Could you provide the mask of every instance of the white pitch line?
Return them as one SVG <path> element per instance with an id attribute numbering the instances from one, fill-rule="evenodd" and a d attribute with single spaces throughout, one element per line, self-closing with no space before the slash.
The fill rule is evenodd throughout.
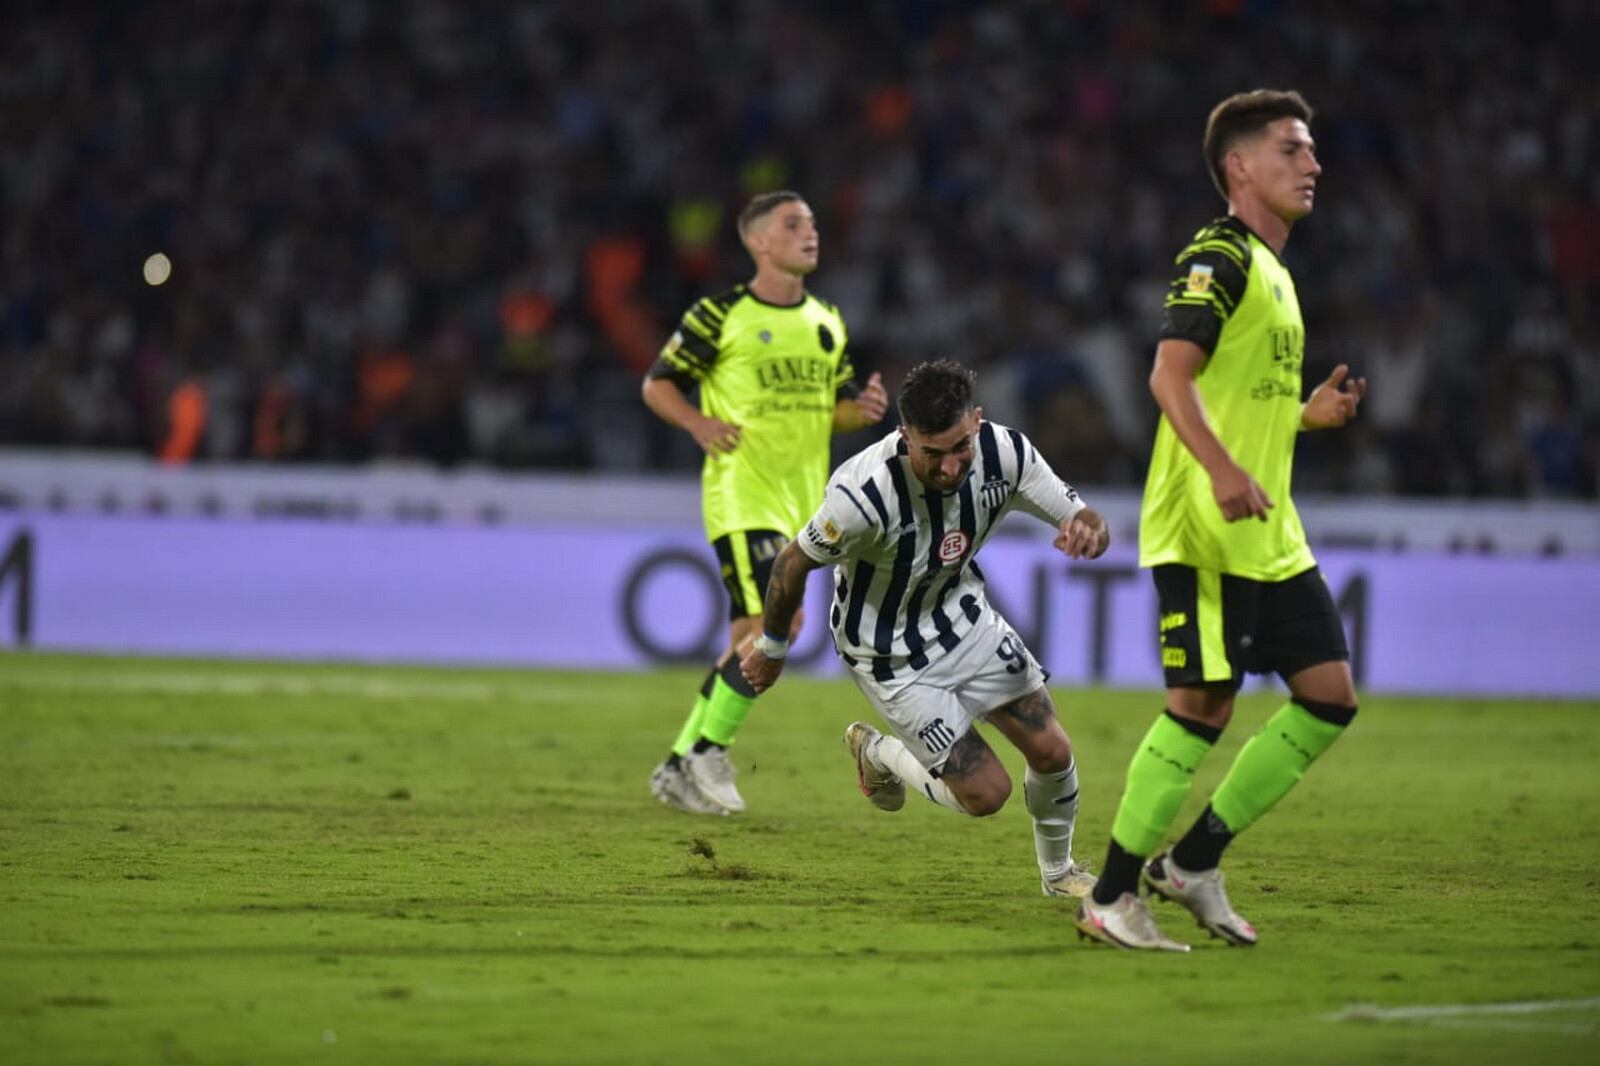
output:
<path id="1" fill-rule="evenodd" d="M 1343 1010 L 1319 1016 L 1322 1021 L 1388 1022 L 1393 1021 L 1455 1026 L 1476 1024 L 1496 1027 L 1527 1028 L 1529 1023 L 1499 1021 L 1508 1017 L 1563 1011 L 1588 1011 L 1600 1009 L 1600 996 L 1585 999 L 1512 1002 L 1508 1003 L 1424 1005 L 1388 1008 L 1367 1004 L 1351 1005 Z M 1580 1033 L 1592 1032 L 1596 1026 L 1589 1024 L 1544 1023 L 1541 1028 Z"/>
<path id="2" fill-rule="evenodd" d="M 113 692 L 158 695 L 228 695 L 247 696 L 278 695 L 289 696 L 334 695 L 379 700 L 425 699 L 471 702 L 508 701 L 542 702 L 579 696 L 581 688 L 568 684 L 515 685 L 471 680 L 390 679 L 352 675 L 296 675 L 172 673 L 104 673 L 91 671 L 82 673 L 31 672 L 0 678 L 0 689 L 84 692 Z"/>

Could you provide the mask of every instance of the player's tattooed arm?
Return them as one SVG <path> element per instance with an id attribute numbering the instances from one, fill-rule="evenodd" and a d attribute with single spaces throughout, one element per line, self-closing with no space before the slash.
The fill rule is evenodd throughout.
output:
<path id="1" fill-rule="evenodd" d="M 803 603 L 807 574 L 822 565 L 812 560 L 791 541 L 780 551 L 773 564 L 763 608 L 763 627 L 766 634 L 789 634 L 795 614 Z M 759 641 L 741 658 L 741 671 L 758 694 L 768 688 L 777 680 L 784 664 L 784 656 L 773 658 L 764 652 Z"/>

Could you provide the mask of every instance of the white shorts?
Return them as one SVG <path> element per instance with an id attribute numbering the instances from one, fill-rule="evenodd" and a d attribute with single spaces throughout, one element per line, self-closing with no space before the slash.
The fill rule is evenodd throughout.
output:
<path id="1" fill-rule="evenodd" d="M 950 748 L 990 711 L 1028 695 L 1045 685 L 1044 672 L 1019 637 L 991 606 L 954 650 L 934 661 L 910 683 L 887 687 L 860 672 L 850 671 L 851 678 L 895 734 L 927 769 L 936 770 L 947 758 Z"/>

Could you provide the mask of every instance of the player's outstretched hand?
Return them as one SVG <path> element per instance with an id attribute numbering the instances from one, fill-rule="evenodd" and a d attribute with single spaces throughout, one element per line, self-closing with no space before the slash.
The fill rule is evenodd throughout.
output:
<path id="1" fill-rule="evenodd" d="M 1275 506 L 1264 490 L 1246 470 L 1231 462 L 1226 469 L 1211 473 L 1214 497 L 1226 520 L 1232 522 L 1251 517 L 1266 521 L 1268 510 Z"/>
<path id="2" fill-rule="evenodd" d="M 732 453 L 740 443 L 741 428 L 737 425 L 728 423 L 712 418 L 702 418 L 692 424 L 690 432 L 697 444 L 709 455 Z"/>
<path id="3" fill-rule="evenodd" d="M 887 410 L 888 396 L 882 382 L 881 374 L 875 371 L 870 376 L 866 384 L 857 396 L 856 401 L 864 426 L 875 424 L 882 420 Z"/>
<path id="4" fill-rule="evenodd" d="M 1071 519 L 1062 523 L 1053 545 L 1071 559 L 1097 558 L 1107 550 L 1110 540 L 1109 528 L 1101 515 L 1091 507 L 1084 507 Z"/>
<path id="5" fill-rule="evenodd" d="M 771 659 L 751 645 L 744 654 L 740 664 L 741 673 L 758 694 L 767 690 L 776 682 L 784 666 L 785 659 Z"/>
<path id="6" fill-rule="evenodd" d="M 1327 379 L 1313 390 L 1302 411 L 1301 420 L 1302 426 L 1309 430 L 1341 427 L 1356 416 L 1359 403 L 1364 395 L 1367 383 L 1365 378 L 1348 378 L 1349 368 L 1347 364 L 1339 364 Z"/>

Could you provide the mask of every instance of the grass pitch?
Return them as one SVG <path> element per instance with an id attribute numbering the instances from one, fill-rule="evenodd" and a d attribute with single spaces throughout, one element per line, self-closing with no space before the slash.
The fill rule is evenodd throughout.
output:
<path id="1" fill-rule="evenodd" d="M 1596 1062 L 1600 1052 L 1600 704 L 1367 699 L 1355 726 L 1281 806 L 1237 842 L 1228 860 L 1231 895 L 1263 937 L 1252 951 L 1200 940 L 1190 956 L 1127 954 L 1077 942 L 1066 904 L 1040 897 L 1021 791 L 996 818 L 967 820 L 913 800 L 889 816 L 860 799 L 839 736 L 848 721 L 872 714 L 848 682 L 787 678 L 760 703 L 734 751 L 749 815 L 697 820 L 651 800 L 645 778 L 676 730 L 698 673 L 615 675 L 89 659 L 11 654 L 0 657 L 0 1063 L 560 1063 L 1129 1062 L 1164 1053 L 1184 1062 Z M 1156 693 L 1056 692 L 1077 750 L 1084 795 L 1077 852 L 1099 862 L 1130 752 L 1161 703 Z M 1193 816 L 1239 746 L 1280 700 L 1244 696 L 1233 727 L 1203 768 L 1179 826 Z M 1195 939 L 1183 912 L 1155 905 L 1168 932 Z M 997 743 L 1016 777 L 1021 760 Z"/>

